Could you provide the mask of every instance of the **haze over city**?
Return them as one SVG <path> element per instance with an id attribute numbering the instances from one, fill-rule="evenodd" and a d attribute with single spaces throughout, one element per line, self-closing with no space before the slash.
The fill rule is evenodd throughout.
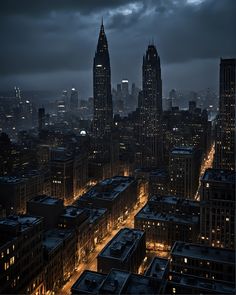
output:
<path id="1" fill-rule="evenodd" d="M 16 85 L 26 90 L 54 90 L 59 91 L 73 87 L 78 88 L 82 98 L 86 98 L 92 95 L 92 61 L 99 27 L 103 16 L 109 43 L 112 72 L 112 86 L 125 78 L 141 87 L 141 72 L 142 56 L 145 51 L 146 44 L 153 41 L 157 47 L 161 59 L 164 95 L 168 94 L 169 90 L 173 88 L 198 91 L 208 87 L 218 92 L 218 75 L 219 57 L 230 57 L 235 55 L 236 42 L 233 36 L 235 32 L 236 22 L 234 15 L 236 8 L 236 2 L 232 0 L 200 0 L 130 1 L 124 0 L 104 1 L 28 1 L 24 0 L 20 2 L 14 1 L 0 1 L 0 34 L 3 40 L 0 50 L 0 90 L 8 90 Z"/>

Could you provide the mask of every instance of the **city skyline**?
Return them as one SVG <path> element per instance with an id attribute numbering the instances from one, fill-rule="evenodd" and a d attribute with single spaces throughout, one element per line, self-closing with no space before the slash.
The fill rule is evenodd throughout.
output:
<path id="1" fill-rule="evenodd" d="M 111 57 L 111 73 L 112 85 L 115 85 L 124 78 L 141 86 L 141 71 L 142 55 L 149 42 L 153 39 L 162 60 L 163 86 L 165 97 L 171 88 L 186 89 L 186 80 L 188 80 L 188 90 L 199 90 L 209 87 L 218 92 L 218 78 L 217 71 L 220 57 L 231 57 L 235 55 L 233 31 L 235 1 L 228 0 L 223 2 L 210 0 L 194 1 L 181 1 L 119 1 L 111 2 L 104 1 L 99 3 L 91 1 L 78 3 L 71 1 L 57 3 L 52 1 L 47 6 L 43 0 L 33 8 L 29 1 L 23 1 L 20 8 L 14 0 L 9 4 L 1 2 L 1 34 L 5 41 L 1 49 L 1 61 L 2 65 L 0 90 L 9 90 L 16 85 L 27 90 L 36 90 L 43 89 L 58 90 L 67 89 L 75 86 L 79 91 L 81 97 L 86 98 L 92 95 L 92 59 L 98 27 L 103 16 L 108 37 Z"/>

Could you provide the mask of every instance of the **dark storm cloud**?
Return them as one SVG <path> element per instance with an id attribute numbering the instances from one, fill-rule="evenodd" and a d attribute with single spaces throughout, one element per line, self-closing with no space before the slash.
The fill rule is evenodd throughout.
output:
<path id="1" fill-rule="evenodd" d="M 142 0 L 133 1 L 123 0 L 102 0 L 92 1 L 84 0 L 16 1 L 0 1 L 0 37 L 2 41 L 0 49 L 0 73 L 1 77 L 0 88 L 8 87 L 15 83 L 19 83 L 29 88 L 34 88 L 38 85 L 48 88 L 70 87 L 70 82 L 78 81 L 76 86 L 82 89 L 85 95 L 91 94 L 92 77 L 91 73 L 93 57 L 97 40 L 99 25 L 103 16 L 108 37 L 111 59 L 113 84 L 125 77 L 139 83 L 141 79 L 141 67 L 142 56 L 149 41 L 154 39 L 161 57 L 163 76 L 164 88 L 177 87 L 184 87 L 184 83 L 193 87 L 217 86 L 216 73 L 218 69 L 218 60 L 220 56 L 236 56 L 236 41 L 234 36 L 236 24 L 234 13 L 236 9 L 236 0 L 230 0 Z M 87 80 L 87 90 L 85 84 Z"/>

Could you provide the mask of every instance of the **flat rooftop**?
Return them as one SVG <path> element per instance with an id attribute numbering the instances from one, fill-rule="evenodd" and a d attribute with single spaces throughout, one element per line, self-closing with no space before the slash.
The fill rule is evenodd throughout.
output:
<path id="1" fill-rule="evenodd" d="M 4 176 L 0 177 L 0 184 L 6 184 L 13 185 L 15 184 L 24 182 L 25 180 L 24 178 L 13 176 Z"/>
<path id="2" fill-rule="evenodd" d="M 152 278 L 146 276 L 135 274 L 131 274 L 129 277 L 125 287 L 123 288 L 122 293 L 123 294 L 132 294 L 130 295 L 137 294 L 160 294 L 159 292 L 160 288 L 160 284 L 157 280 L 153 281 Z"/>
<path id="3" fill-rule="evenodd" d="M 111 239 L 99 254 L 98 256 L 104 257 L 108 257 L 112 259 L 121 260 L 125 260 L 132 252 L 136 247 L 144 233 L 143 231 L 136 229 L 123 228 L 114 236 L 112 240 Z"/>
<path id="4" fill-rule="evenodd" d="M 28 202 L 33 203 L 37 203 L 52 206 L 58 204 L 62 204 L 63 206 L 63 201 L 64 200 L 53 197 L 45 195 L 40 195 L 35 197 Z"/>
<path id="5" fill-rule="evenodd" d="M 66 206 L 64 209 L 63 215 L 62 213 L 61 215 L 62 217 L 71 218 L 76 218 L 82 215 L 86 210 L 86 209 L 75 207 L 77 206 Z"/>
<path id="6" fill-rule="evenodd" d="M 93 187 L 78 200 L 96 199 L 111 200 L 112 200 L 116 198 L 121 192 L 126 190 L 132 182 L 136 180 L 132 177 L 118 176 L 114 176 L 116 177 L 106 179 L 97 184 Z"/>
<path id="7" fill-rule="evenodd" d="M 209 168 L 207 169 L 206 169 L 204 174 L 202 178 L 203 181 L 211 181 L 229 183 L 234 184 L 235 182 L 236 175 L 235 171 L 227 170 L 215 169 Z"/>
<path id="8" fill-rule="evenodd" d="M 16 215 L 5 217 L 7 218 L 0 219 L 0 226 L 3 227 L 9 228 L 11 227 L 13 228 L 18 226 L 20 231 L 24 231 L 30 228 L 32 228 L 33 225 L 37 224 L 42 221 L 43 218 L 41 217 L 34 216 L 24 214 L 26 215 Z"/>
<path id="9" fill-rule="evenodd" d="M 169 195 L 165 195 L 159 196 L 160 195 L 155 195 L 151 197 L 150 202 L 154 202 L 170 204 L 174 205 L 185 206 L 189 206 L 193 207 L 200 208 L 200 204 L 198 201 L 190 200 L 191 199 L 186 199 L 179 197 Z"/>
<path id="10" fill-rule="evenodd" d="M 234 264 L 235 262 L 235 252 L 232 250 L 207 246 L 198 244 L 194 244 L 181 242 L 177 241 L 174 245 L 171 251 L 171 255 L 180 256 L 190 257 L 190 258 L 206 260 L 213 261 L 220 263 Z"/>
<path id="11" fill-rule="evenodd" d="M 147 204 L 135 215 L 135 219 L 148 219 L 150 220 L 164 222 L 162 221 L 171 222 L 175 222 L 181 224 L 183 224 L 194 225 L 199 223 L 199 216 L 195 215 L 190 215 L 191 213 L 187 215 L 186 213 L 185 215 L 170 213 L 164 213 L 156 212 L 158 211 L 152 209 L 149 204 Z"/>
<path id="12" fill-rule="evenodd" d="M 68 230 L 56 229 L 53 229 L 46 231 L 43 236 L 43 245 L 48 251 L 52 251 L 64 243 L 62 242 L 74 234 L 73 230 L 67 229 Z"/>
<path id="13" fill-rule="evenodd" d="M 148 276 L 156 278 L 160 280 L 162 279 L 169 265 L 169 260 L 164 258 L 156 257 L 154 257 L 152 261 L 148 267 L 145 273 L 146 276 Z"/>
<path id="14" fill-rule="evenodd" d="M 129 272 L 116 269 L 112 269 L 108 275 L 97 272 L 85 270 L 74 284 L 71 289 L 72 294 L 133 294 L 159 294 L 160 283 L 156 281 L 150 282 L 151 278 L 146 276 L 133 274 Z"/>
<path id="15" fill-rule="evenodd" d="M 177 147 L 173 149 L 172 148 L 171 154 L 176 155 L 190 155 L 194 153 L 195 149 L 192 147 Z"/>
<path id="16" fill-rule="evenodd" d="M 71 289 L 72 295 L 73 293 L 73 289 L 75 293 L 78 292 L 79 292 L 82 294 L 98 294 L 98 291 L 103 281 L 105 280 L 106 276 L 105 274 L 100 273 L 92 271 L 86 270 L 81 274 L 81 275 L 78 280 L 74 283 Z"/>
<path id="17" fill-rule="evenodd" d="M 216 290 L 219 294 L 223 294 L 227 293 L 231 294 L 235 294 L 235 286 L 232 284 L 225 282 L 221 282 L 213 280 L 211 280 L 199 277 L 187 275 L 185 274 L 181 274 L 171 273 L 170 271 L 170 275 L 172 278 L 172 280 L 168 282 L 175 284 L 182 285 L 192 288 L 197 288 L 201 290 L 207 290 L 209 295 L 213 291 L 215 295 Z"/>
<path id="18" fill-rule="evenodd" d="M 123 288 L 130 274 L 129 272 L 116 269 L 112 269 L 107 276 L 101 286 L 100 290 L 99 290 L 101 294 L 119 294 L 120 292 Z"/>

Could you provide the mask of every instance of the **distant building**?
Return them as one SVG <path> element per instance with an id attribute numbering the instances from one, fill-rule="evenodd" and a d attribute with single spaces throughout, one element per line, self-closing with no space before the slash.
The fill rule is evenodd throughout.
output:
<path id="1" fill-rule="evenodd" d="M 201 152 L 191 147 L 177 147 L 171 150 L 170 157 L 169 173 L 170 175 L 170 193 L 177 196 L 189 199 L 194 199 L 199 184 L 199 180 L 201 161 Z"/>
<path id="2" fill-rule="evenodd" d="M 141 93 L 140 91 L 138 110 L 139 108 L 139 140 L 141 156 L 140 163 L 136 163 L 140 167 L 156 167 L 161 165 L 163 160 L 163 140 L 161 119 L 162 113 L 162 82 L 161 75 L 160 58 L 154 45 L 149 45 L 146 53 L 143 58 L 142 74 L 143 78 L 143 88 Z"/>
<path id="3" fill-rule="evenodd" d="M 78 91 L 74 88 L 71 89 L 70 104 L 70 109 L 71 111 L 75 111 L 78 110 L 79 103 L 78 98 Z"/>
<path id="4" fill-rule="evenodd" d="M 118 176 L 112 177 L 114 178 L 105 179 L 97 184 L 93 187 L 86 193 L 80 197 L 76 203 L 79 207 L 102 208 L 108 209 L 108 214 L 109 218 L 108 223 L 108 228 L 110 229 L 116 227 L 128 217 L 130 212 L 133 208 L 136 203 L 138 198 L 137 193 L 137 181 L 132 177 Z"/>
<path id="5" fill-rule="evenodd" d="M 235 177 L 236 175 L 234 171 L 229 170 L 211 169 L 207 169 L 204 174 L 201 180 L 202 187 L 202 191 L 200 199 L 201 203 L 201 219 L 200 224 L 201 238 L 201 242 L 208 245 L 216 247 L 235 249 Z"/>
<path id="6" fill-rule="evenodd" d="M 51 157 L 50 166 L 51 174 L 52 196 L 54 196 L 60 198 L 66 201 L 73 199 L 73 195 L 74 191 L 73 189 L 74 166 L 74 161 L 72 153 L 70 153 L 63 148 L 56 148 L 51 151 Z"/>
<path id="7" fill-rule="evenodd" d="M 6 211 L 7 215 L 11 214 L 26 213 L 26 203 L 36 195 L 43 193 L 44 181 L 44 175 L 39 171 L 31 171 L 22 176 L 8 176 L 0 177 L 0 188 L 1 196 L 0 203 Z"/>
<path id="8" fill-rule="evenodd" d="M 104 273 L 108 273 L 112 268 L 116 267 L 120 269 L 129 271 L 133 272 L 137 272 L 140 265 L 145 256 L 146 251 L 145 238 L 145 232 L 140 230 L 136 229 L 123 228 L 111 239 L 97 257 L 97 267 L 98 271 Z"/>
<path id="9" fill-rule="evenodd" d="M 153 196 L 154 195 L 168 195 L 169 193 L 169 183 L 170 181 L 168 172 L 165 170 L 158 170 L 151 172 L 149 176 L 149 197 Z"/>
<path id="10" fill-rule="evenodd" d="M 199 234 L 199 215 L 200 209 L 199 202 L 172 196 L 153 196 L 148 202 L 136 215 L 134 221 L 134 227 L 145 231 L 146 235 L 146 247 L 152 250 L 161 249 L 170 250 L 174 243 L 179 240 L 187 242 L 197 242 Z"/>
<path id="11" fill-rule="evenodd" d="M 43 251 L 42 244 L 43 222 L 43 218 L 29 215 L 22 215 L 18 216 L 11 216 L 0 220 L 0 254 L 1 252 L 0 261 L 0 294 L 37 294 L 41 295 L 45 294 L 45 290 L 43 266 Z"/>
<path id="12" fill-rule="evenodd" d="M 236 59 L 221 59 L 220 66 L 220 84 L 219 113 L 217 122 L 216 135 L 216 142 L 215 165 L 216 168 L 225 169 L 235 170 L 235 108 L 236 86 L 236 78 L 235 74 L 236 70 Z"/>
<path id="13" fill-rule="evenodd" d="M 112 94 L 111 96 L 111 78 L 110 61 L 109 56 L 108 45 L 103 23 L 101 25 L 97 46 L 97 47 L 94 59 L 93 70 L 93 81 L 94 103 L 94 111 L 93 126 L 94 136 L 97 138 L 102 137 L 105 135 L 110 135 L 111 129 L 112 129 L 113 119 Z"/>
<path id="14" fill-rule="evenodd" d="M 38 111 L 38 128 L 40 132 L 45 126 L 45 109 L 43 108 L 39 108 Z"/>

